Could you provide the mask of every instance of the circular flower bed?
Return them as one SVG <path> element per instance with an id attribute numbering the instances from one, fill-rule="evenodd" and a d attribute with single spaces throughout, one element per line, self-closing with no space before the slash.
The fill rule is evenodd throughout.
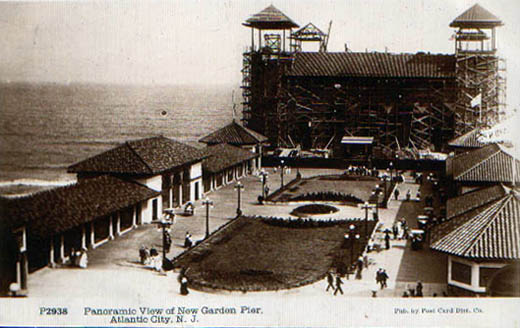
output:
<path id="1" fill-rule="evenodd" d="M 339 209 L 333 206 L 328 205 L 324 204 L 311 204 L 307 205 L 304 205 L 296 208 L 290 213 L 293 215 L 301 217 L 306 217 L 312 215 L 331 214 L 339 211 Z"/>

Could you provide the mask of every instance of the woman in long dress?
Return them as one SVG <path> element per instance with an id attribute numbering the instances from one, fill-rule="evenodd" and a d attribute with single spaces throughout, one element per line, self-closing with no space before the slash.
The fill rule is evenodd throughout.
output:
<path id="1" fill-rule="evenodd" d="M 188 287 L 188 280 L 184 275 L 181 279 L 180 287 L 180 291 L 181 295 L 187 295 L 189 294 Z"/>
<path id="2" fill-rule="evenodd" d="M 84 250 L 82 250 L 80 255 L 79 257 L 79 261 L 78 265 L 79 267 L 84 269 L 87 268 L 88 264 L 88 259 L 87 252 Z"/>

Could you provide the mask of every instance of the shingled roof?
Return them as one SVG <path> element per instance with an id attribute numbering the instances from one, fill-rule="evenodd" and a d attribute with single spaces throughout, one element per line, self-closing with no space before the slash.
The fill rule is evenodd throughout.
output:
<path id="1" fill-rule="evenodd" d="M 398 78 L 455 78 L 455 57 L 451 55 L 413 54 L 404 54 L 353 52 L 301 52 L 296 54 L 292 68 L 287 74 L 288 76 L 323 77 L 375 77 Z"/>
<path id="2" fill-rule="evenodd" d="M 480 189 L 455 197 L 449 199 L 446 205 L 447 215 L 446 217 L 448 220 L 473 210 L 481 207 L 506 195 L 509 189 L 501 185 L 496 185 L 489 187 Z"/>
<path id="3" fill-rule="evenodd" d="M 431 248 L 435 250 L 462 257 L 477 259 L 512 260 L 520 260 L 520 201 L 517 192 L 511 192 L 495 202 L 480 213 L 459 226 L 455 229 L 438 240 L 432 243 Z"/>
<path id="4" fill-rule="evenodd" d="M 460 15 L 456 18 L 450 23 L 450 27 L 471 28 L 489 28 L 503 25 L 502 21 L 497 17 L 487 10 L 482 7 L 478 4 L 475 4 Z"/>
<path id="5" fill-rule="evenodd" d="M 19 198 L 8 199 L 4 215 L 12 222 L 22 222 L 28 225 L 30 233 L 43 238 L 60 233 L 103 216 L 108 215 L 160 194 L 160 193 L 137 183 L 122 180 L 108 175 L 104 175 L 74 184 L 45 191 Z"/>
<path id="6" fill-rule="evenodd" d="M 453 147 L 468 148 L 480 148 L 486 145 L 486 143 L 483 143 L 479 141 L 479 137 L 481 136 L 481 132 L 479 128 L 476 128 L 460 136 L 453 139 L 448 142 L 448 145 Z"/>
<path id="7" fill-rule="evenodd" d="M 467 152 L 448 159 L 451 163 L 446 164 L 451 167 L 452 176 L 455 181 L 475 182 L 494 182 L 511 183 L 520 181 L 520 161 L 511 155 L 503 145 L 496 144 L 490 144 L 482 148 Z"/>
<path id="8" fill-rule="evenodd" d="M 202 151 L 191 146 L 160 136 L 137 140 L 129 141 L 117 147 L 82 161 L 69 167 L 68 172 L 73 173 L 78 173 L 82 172 L 106 174 L 157 174 L 170 169 L 202 160 L 205 156 Z"/>
<path id="9" fill-rule="evenodd" d="M 269 139 L 264 136 L 233 121 L 233 122 L 223 127 L 200 139 L 199 142 L 205 143 L 211 145 L 225 143 L 238 146 L 247 145 L 254 145 L 260 143 L 265 142 Z"/>
<path id="10" fill-rule="evenodd" d="M 259 154 L 255 153 L 242 149 L 238 147 L 227 144 L 217 144 L 219 145 L 209 146 L 204 149 L 205 153 L 210 156 L 203 161 L 203 170 L 213 173 L 216 173 L 228 168 L 246 161 L 259 156 Z"/>
<path id="11" fill-rule="evenodd" d="M 262 29 L 287 29 L 300 27 L 295 22 L 278 9 L 272 5 L 271 5 L 248 19 L 242 25 Z"/>

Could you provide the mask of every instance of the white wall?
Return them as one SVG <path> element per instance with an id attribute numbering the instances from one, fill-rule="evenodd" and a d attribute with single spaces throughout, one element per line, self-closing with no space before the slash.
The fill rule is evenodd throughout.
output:
<path id="1" fill-rule="evenodd" d="M 480 279 L 480 267 L 500 268 L 506 265 L 505 263 L 498 263 L 500 262 L 492 263 L 478 263 L 461 258 L 452 256 L 448 256 L 448 284 L 462 288 L 468 290 L 479 293 L 486 293 L 486 287 L 482 287 L 479 285 Z M 465 264 L 471 267 L 471 285 L 466 284 L 458 281 L 452 280 L 452 262 L 457 262 Z"/>
<path id="2" fill-rule="evenodd" d="M 192 165 L 191 164 L 190 171 L 190 179 L 194 179 L 198 178 L 202 176 L 202 162 L 199 162 Z"/>
<path id="3" fill-rule="evenodd" d="M 152 221 L 153 217 L 153 212 L 152 214 L 153 206 L 153 200 L 157 198 L 158 206 L 158 217 L 160 218 L 161 215 L 163 210 L 162 207 L 162 196 L 157 196 L 157 197 L 149 199 L 146 201 L 142 202 L 141 209 L 141 220 L 143 224 L 145 223 L 149 223 Z"/>
<path id="4" fill-rule="evenodd" d="M 203 187 L 204 189 L 203 184 L 202 177 L 198 177 L 200 178 L 194 180 L 190 182 L 190 201 L 195 201 L 196 197 L 195 196 L 195 185 L 198 181 L 199 185 L 199 187 L 198 194 L 199 192 L 198 199 L 200 199 L 202 198 L 203 189 L 202 191 Z"/>
<path id="5" fill-rule="evenodd" d="M 147 187 L 156 191 L 161 191 L 162 187 L 162 177 L 161 175 L 157 175 L 152 177 L 147 178 L 139 179 L 136 181 L 142 184 L 147 186 Z"/>

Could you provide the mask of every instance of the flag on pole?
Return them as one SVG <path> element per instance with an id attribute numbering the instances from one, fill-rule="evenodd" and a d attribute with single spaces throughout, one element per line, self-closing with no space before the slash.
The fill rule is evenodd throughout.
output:
<path id="1" fill-rule="evenodd" d="M 482 99 L 481 98 L 481 93 L 478 94 L 478 95 L 474 97 L 471 101 L 471 107 L 473 108 L 477 106 L 480 106 L 481 104 Z"/>

